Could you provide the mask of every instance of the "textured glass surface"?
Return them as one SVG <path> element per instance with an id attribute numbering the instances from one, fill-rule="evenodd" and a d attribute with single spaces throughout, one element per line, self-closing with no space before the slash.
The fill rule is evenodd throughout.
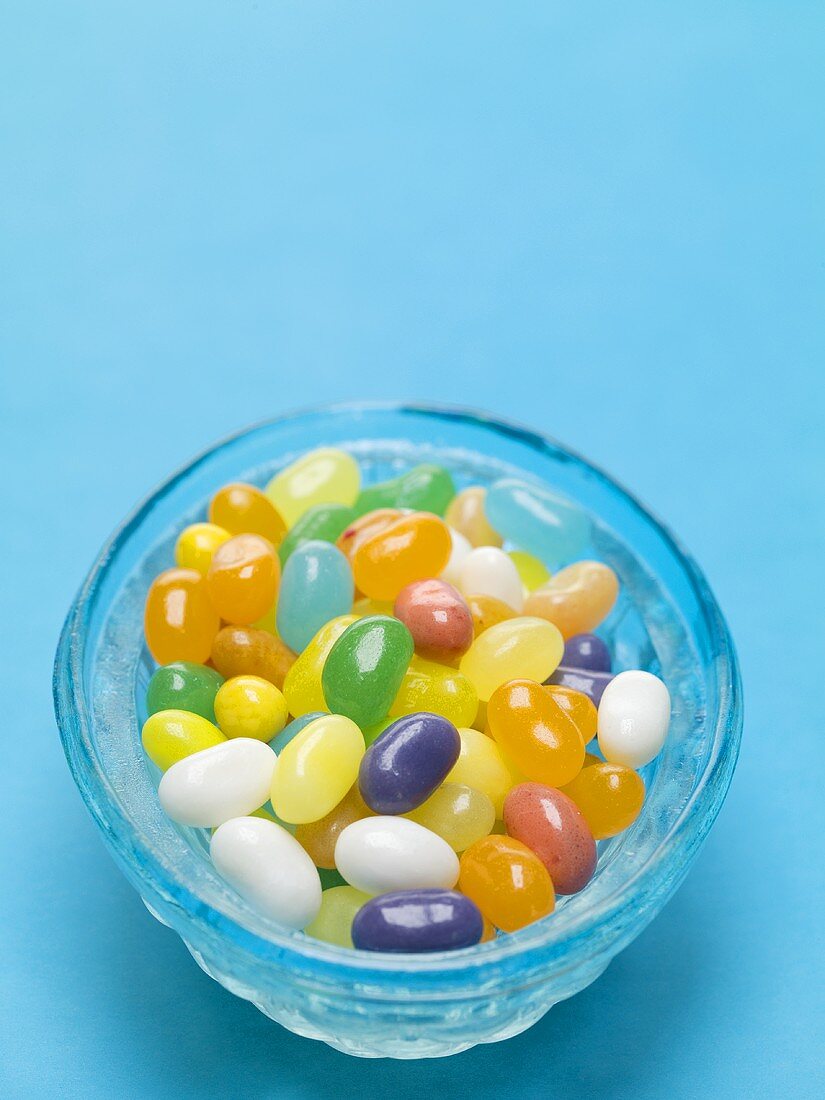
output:
<path id="1" fill-rule="evenodd" d="M 300 413 L 256 427 L 219 445 L 170 479 L 128 519 L 100 554 L 68 616 L 57 653 L 53 688 L 63 745 L 76 782 L 112 854 L 154 915 L 181 935 L 201 968 L 291 1030 L 362 1056 L 420 1057 L 444 1055 L 513 1035 L 529 1026 L 554 1004 L 587 986 L 657 913 L 685 875 L 722 803 L 735 765 L 742 722 L 741 693 L 734 650 L 723 618 L 699 570 L 666 530 L 609 478 L 563 448 L 529 431 L 461 410 L 359 404 Z M 173 542 L 183 522 L 201 517 L 209 497 L 222 483 L 242 479 L 261 484 L 308 448 L 337 445 L 356 454 L 368 483 L 392 476 L 423 460 L 448 465 L 459 487 L 511 473 L 543 481 L 586 508 L 594 522 L 593 544 L 585 554 L 609 562 L 621 577 L 622 595 L 603 631 L 614 649 L 616 668 L 644 667 L 663 676 L 673 697 L 673 721 L 665 751 L 643 773 L 649 790 L 638 821 L 620 837 L 601 844 L 597 875 L 582 894 L 561 899 L 554 915 L 514 935 L 464 951 L 412 957 L 351 952 L 310 940 L 255 913 L 213 872 L 202 831 L 180 828 L 163 816 L 156 797 L 157 775 L 142 754 L 139 735 L 145 689 L 151 667 L 142 639 L 143 601 L 152 576 L 173 562 Z"/>

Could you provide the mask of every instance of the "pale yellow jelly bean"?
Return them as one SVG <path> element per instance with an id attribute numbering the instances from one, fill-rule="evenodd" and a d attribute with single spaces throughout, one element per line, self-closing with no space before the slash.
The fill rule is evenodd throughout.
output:
<path id="1" fill-rule="evenodd" d="M 325 715 L 310 723 L 286 745 L 278 759 L 272 782 L 271 802 L 275 813 L 286 822 L 300 824 L 316 821 L 328 814 L 346 795 L 356 780 L 365 748 L 363 736 L 357 725 L 343 715 Z"/>
<path id="2" fill-rule="evenodd" d="M 311 507 L 322 504 L 335 504 L 352 505 L 358 496 L 360 488 L 360 470 L 358 464 L 349 454 L 335 448 L 320 448 L 305 455 L 273 477 L 265 489 L 266 495 L 290 528 Z"/>
<path id="3" fill-rule="evenodd" d="M 464 784 L 444 783 L 421 805 L 404 815 L 440 836 L 457 852 L 462 852 L 476 841 L 489 834 L 495 824 L 496 814 L 493 803 L 487 794 Z"/>
<path id="4" fill-rule="evenodd" d="M 207 575 L 214 551 L 231 537 L 230 533 L 220 526 L 210 523 L 196 523 L 185 528 L 178 537 L 175 547 L 175 561 L 178 566 L 195 570 L 203 576 Z"/>
<path id="5" fill-rule="evenodd" d="M 445 516 L 447 524 L 465 537 L 473 547 L 486 546 L 500 547 L 503 541 L 501 537 L 493 528 L 487 519 L 484 507 L 487 491 L 483 486 L 471 486 L 458 493 L 453 499 L 447 509 Z"/>
<path id="6" fill-rule="evenodd" d="M 460 672 L 447 666 L 413 656 L 398 692 L 389 712 L 390 716 L 397 717 L 421 711 L 427 711 L 441 715 L 458 727 L 471 725 L 476 717 L 478 706 L 478 695 L 471 681 Z"/>
<path id="7" fill-rule="evenodd" d="M 487 795 L 493 805 L 496 817 L 501 818 L 505 797 L 516 781 L 509 770 L 495 741 L 483 733 L 473 728 L 459 728 L 461 746 L 458 760 L 446 778 L 445 784 L 459 784 L 468 786 Z"/>
<path id="8" fill-rule="evenodd" d="M 360 908 L 370 899 L 370 895 L 364 893 L 349 885 L 342 885 L 325 890 L 322 895 L 320 911 L 314 921 L 305 928 L 306 935 L 322 941 L 347 948 L 353 948 L 351 930 L 353 919 Z"/>
<path id="9" fill-rule="evenodd" d="M 372 599 L 368 597 L 361 597 L 354 602 L 352 610 L 352 614 L 360 618 L 375 615 L 382 615 L 393 616 L 394 603 L 391 601 L 381 601 Z"/>
<path id="10" fill-rule="evenodd" d="M 226 741 L 224 734 L 211 722 L 195 713 L 174 709 L 159 711 L 150 716 L 144 724 L 141 737 L 144 750 L 157 767 L 164 771 L 186 757 Z"/>
<path id="11" fill-rule="evenodd" d="M 285 727 L 288 717 L 288 709 L 284 696 L 273 683 L 253 675 L 241 675 L 226 680 L 216 694 L 214 706 L 217 723 L 226 737 L 247 737 L 267 742 Z"/>
<path id="12" fill-rule="evenodd" d="M 618 576 L 609 566 L 597 561 L 581 561 L 562 569 L 552 577 L 550 581 L 529 595 L 525 605 L 525 613 L 543 618 L 557 626 L 565 639 L 583 633 L 591 633 L 603 622 L 615 604 L 619 588 Z"/>
<path id="13" fill-rule="evenodd" d="M 290 668 L 284 680 L 283 692 L 290 714 L 297 717 L 316 711 L 327 711 L 327 706 L 321 684 L 321 677 L 325 661 L 332 647 L 348 626 L 357 621 L 358 615 L 342 615 L 331 620 L 322 627 Z"/>
<path id="14" fill-rule="evenodd" d="M 533 591 L 548 581 L 552 575 L 542 561 L 533 555 L 521 550 L 510 550 L 508 554 L 516 566 L 523 585 L 528 593 Z"/>
<path id="15" fill-rule="evenodd" d="M 530 679 L 542 684 L 558 667 L 564 651 L 563 637 L 556 626 L 539 617 L 517 617 L 492 626 L 477 638 L 461 659 L 460 670 L 474 685 L 481 701 L 487 702 L 498 686 L 515 679 Z"/>

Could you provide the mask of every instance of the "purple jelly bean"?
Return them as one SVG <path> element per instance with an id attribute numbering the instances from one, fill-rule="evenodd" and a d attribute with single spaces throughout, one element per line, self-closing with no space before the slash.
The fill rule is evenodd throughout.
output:
<path id="1" fill-rule="evenodd" d="M 564 667 L 609 673 L 611 669 L 611 655 L 606 643 L 596 635 L 585 633 L 569 638 L 565 644 L 563 658 L 561 663 Z"/>
<path id="2" fill-rule="evenodd" d="M 594 704 L 598 707 L 604 690 L 614 677 L 609 673 L 566 667 L 561 664 L 546 682 L 563 686 L 580 692 L 590 697 Z"/>
<path id="3" fill-rule="evenodd" d="M 458 759 L 461 743 L 457 728 L 442 716 L 427 712 L 419 712 L 400 717 L 384 730 L 368 748 L 362 760 L 359 773 L 359 788 L 364 801 L 376 813 L 386 815 L 404 814 L 422 804 L 443 781 Z"/>
<path id="4" fill-rule="evenodd" d="M 483 933 L 483 918 L 477 907 L 470 899 L 456 891 L 435 888 L 400 891 L 384 894 L 371 899 L 363 905 L 354 918 L 352 926 L 353 945 L 361 950 L 396 952 L 424 952 L 464 948 L 478 944 Z"/>

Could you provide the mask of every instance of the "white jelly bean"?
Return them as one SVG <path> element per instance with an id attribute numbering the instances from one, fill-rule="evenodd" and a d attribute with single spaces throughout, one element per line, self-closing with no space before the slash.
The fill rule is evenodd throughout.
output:
<path id="1" fill-rule="evenodd" d="M 218 826 L 229 819 L 244 816 L 258 809 L 268 800 L 277 757 L 268 744 L 249 738 L 236 738 L 192 754 L 172 765 L 164 774 L 159 785 L 158 793 L 161 805 L 170 818 L 184 825 L 207 827 Z"/>
<path id="2" fill-rule="evenodd" d="M 428 829 L 408 819 L 392 816 L 374 816 L 357 821 L 347 826 L 338 837 L 335 849 L 335 862 L 338 870 L 348 883 L 368 894 L 377 895 L 392 891 L 433 887 L 453 888 L 458 878 L 459 864 L 456 854 L 443 839 Z"/>
<path id="3" fill-rule="evenodd" d="M 524 601 L 524 589 L 516 566 L 507 553 L 496 547 L 479 547 L 472 550 L 465 558 L 460 569 L 458 587 L 465 596 L 482 595 L 492 596 L 504 602 L 518 612 L 523 611 Z"/>
<path id="4" fill-rule="evenodd" d="M 261 818 L 241 816 L 224 822 L 212 836 L 210 851 L 216 869 L 238 892 L 264 914 L 292 928 L 301 929 L 313 921 L 321 906 L 322 889 L 317 869 L 298 841 L 286 830 L 274 822 Z"/>
<path id="5" fill-rule="evenodd" d="M 645 671 L 636 670 L 619 673 L 605 688 L 598 709 L 598 745 L 608 763 L 623 765 L 634 769 L 644 766 L 660 752 L 667 735 L 670 718 L 671 703 L 668 689 L 659 678 Z"/>
<path id="6" fill-rule="evenodd" d="M 440 578 L 457 587 L 459 583 L 461 567 L 466 559 L 473 549 L 472 545 L 462 533 L 450 527 L 449 529 L 452 543 L 451 555 L 446 566 L 442 571 Z"/>

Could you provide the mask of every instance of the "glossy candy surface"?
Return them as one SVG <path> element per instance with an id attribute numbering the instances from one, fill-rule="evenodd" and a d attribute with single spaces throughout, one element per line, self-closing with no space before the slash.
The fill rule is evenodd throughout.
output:
<path id="1" fill-rule="evenodd" d="M 278 754 L 311 722 L 327 713 L 327 711 L 318 711 L 310 712 L 295 718 L 269 741 L 270 747 Z"/>
<path id="2" fill-rule="evenodd" d="M 213 496 L 209 509 L 210 521 L 234 535 L 252 533 L 263 537 L 276 547 L 281 543 L 286 532 L 286 523 L 281 515 L 261 490 L 247 483 L 236 482 L 223 487 Z"/>
<path id="3" fill-rule="evenodd" d="M 458 858 L 446 842 L 429 830 L 406 818 L 393 816 L 375 816 L 356 821 L 343 830 L 336 843 L 335 860 L 337 868 L 351 885 L 372 895 L 398 890 L 437 887 L 451 889 L 457 881 L 459 869 Z"/>
<path id="4" fill-rule="evenodd" d="M 200 715 L 179 709 L 165 709 L 152 714 L 143 725 L 141 737 L 144 750 L 155 765 L 164 771 L 180 760 L 204 749 L 223 743 L 226 739 L 223 733 L 210 721 Z"/>
<path id="5" fill-rule="evenodd" d="M 459 754 L 460 740 L 456 727 L 446 719 L 434 713 L 420 712 L 400 718 L 391 724 L 367 749 L 360 766 L 358 781 L 360 792 L 366 804 L 378 814 L 404 814 L 425 802 L 454 766 Z"/>
<path id="6" fill-rule="evenodd" d="M 503 550 L 490 546 L 475 548 L 464 560 L 460 570 L 458 587 L 464 596 L 491 596 L 503 602 L 517 613 L 521 613 L 524 606 L 524 596 L 522 583 L 514 562 Z"/>
<path id="7" fill-rule="evenodd" d="M 583 633 L 572 636 L 566 640 L 564 654 L 561 662 L 563 666 L 593 671 L 610 673 L 612 665 L 610 652 L 608 647 L 602 639 L 591 633 Z"/>
<path id="8" fill-rule="evenodd" d="M 408 628 L 413 638 L 416 654 L 435 661 L 452 661 L 461 657 L 473 642 L 473 620 L 467 603 L 458 591 L 451 585 L 442 580 L 431 579 L 413 582 L 399 592 L 394 605 L 394 613 Z"/>
<path id="9" fill-rule="evenodd" d="M 599 840 L 614 836 L 628 828 L 639 815 L 644 801 L 645 791 L 644 782 L 636 772 L 622 765 L 605 763 L 597 759 L 586 760 L 586 765 L 575 779 L 562 789 L 576 804 L 584 817 L 595 839 Z"/>
<path id="10" fill-rule="evenodd" d="M 372 812 L 363 800 L 356 782 L 339 803 L 323 817 L 315 821 L 298 825 L 295 835 L 318 868 L 331 869 L 335 868 L 334 853 L 337 839 L 344 828 L 356 821 L 371 816 Z"/>
<path id="11" fill-rule="evenodd" d="M 453 668 L 413 656 L 403 677 L 401 685 L 390 707 L 390 716 L 399 717 L 419 711 L 428 711 L 446 718 L 458 727 L 472 725 L 478 710 L 478 698 L 476 690 L 467 677 Z"/>
<path id="12" fill-rule="evenodd" d="M 598 730 L 599 748 L 608 762 L 634 768 L 640 768 L 652 760 L 662 750 L 667 734 L 670 720 L 671 702 L 667 687 L 658 677 L 645 671 L 636 670 L 619 673 L 605 690 L 598 708 Z"/>
<path id="13" fill-rule="evenodd" d="M 271 801 L 276 814 L 288 823 L 301 824 L 317 821 L 327 815 L 339 804 L 355 782 L 364 752 L 363 736 L 354 722 L 340 714 L 328 714 L 309 723 L 281 752 L 272 782 Z"/>
<path id="14" fill-rule="evenodd" d="M 550 572 L 541 560 L 526 552 L 519 550 L 510 550 L 509 555 L 516 567 L 523 585 L 527 592 L 531 592 L 547 582 L 550 578 Z"/>
<path id="15" fill-rule="evenodd" d="M 242 534 L 233 537 L 219 546 L 213 555 L 207 576 L 210 597 L 214 607 L 223 619 L 232 624 L 245 625 L 255 622 L 271 608 L 277 596 L 280 576 L 280 563 L 272 544 L 265 538 L 252 534 Z"/>
<path id="16" fill-rule="evenodd" d="M 231 818 L 249 815 L 267 802 L 277 756 L 266 743 L 246 738 L 238 738 L 223 742 L 188 756 L 170 766 L 161 779 L 158 794 L 161 805 L 168 816 L 181 824 L 202 827 L 218 826 Z"/>
<path id="17" fill-rule="evenodd" d="M 374 599 L 393 600 L 406 585 L 418 580 L 437 577 L 449 560 L 452 546 L 449 531 L 443 521 L 433 514 L 422 512 L 415 512 L 402 516 L 359 544 L 353 553 L 352 566 L 355 583 L 359 591 Z"/>
<path id="18" fill-rule="evenodd" d="M 354 917 L 363 905 L 370 900 L 370 896 L 348 885 L 340 885 L 324 889 L 318 914 L 315 918 L 305 929 L 306 934 L 324 942 L 347 948 L 353 948 L 353 941 L 351 932 Z"/>
<path id="19" fill-rule="evenodd" d="M 421 805 L 406 814 L 407 817 L 435 833 L 447 842 L 453 850 L 460 853 L 477 841 L 491 832 L 495 824 L 496 814 L 493 804 L 489 797 L 481 791 L 463 784 L 445 782 Z"/>
<path id="20" fill-rule="evenodd" d="M 353 509 L 343 504 L 318 504 L 307 510 L 293 526 L 281 543 L 278 549 L 281 564 L 284 565 L 294 550 L 306 540 L 319 540 L 334 543 L 351 522 L 354 517 Z"/>
<path id="21" fill-rule="evenodd" d="M 494 625 L 517 617 L 517 614 L 511 606 L 492 596 L 475 594 L 465 596 L 472 615 L 474 632 L 476 638 Z"/>
<path id="22" fill-rule="evenodd" d="M 144 624 L 146 643 L 154 659 L 162 665 L 180 661 L 203 663 L 208 659 L 213 640 L 218 631 L 220 620 L 210 598 L 206 579 L 195 570 L 175 568 L 159 573 L 150 587 L 145 605 Z"/>
<path id="23" fill-rule="evenodd" d="M 185 528 L 178 537 L 175 546 L 175 560 L 178 567 L 192 569 L 204 576 L 207 574 L 215 550 L 232 536 L 229 531 L 212 523 L 196 523 Z"/>
<path id="24" fill-rule="evenodd" d="M 548 685 L 556 685 L 563 686 L 587 695 L 597 707 L 606 688 L 613 678 L 612 674 L 567 667 L 561 664 L 547 680 Z"/>
<path id="25" fill-rule="evenodd" d="M 473 684 L 481 701 L 487 702 L 498 687 L 510 680 L 529 679 L 542 683 L 558 666 L 563 650 L 563 640 L 557 628 L 543 619 L 532 617 L 517 617 L 492 626 L 477 638 L 461 660 L 460 670 Z"/>
<path id="26" fill-rule="evenodd" d="M 472 946 L 480 942 L 484 929 L 483 919 L 476 905 L 457 891 L 438 889 L 419 889 L 388 893 L 367 901 L 355 916 L 352 925 L 352 940 L 355 947 L 363 950 L 412 953 L 458 949 Z"/>
<path id="27" fill-rule="evenodd" d="M 514 478 L 505 478 L 494 483 L 488 491 L 485 506 L 486 513 L 493 526 L 521 549 L 554 566 L 569 560 L 582 552 L 590 536 L 590 523 L 585 513 L 566 500 L 544 489 Z"/>
<path id="28" fill-rule="evenodd" d="M 484 916 L 496 927 L 506 932 L 514 932 L 551 913 L 555 905 L 555 896 L 552 882 L 545 866 L 527 846 L 510 837 L 493 835 L 483 838 L 465 851 L 461 858 L 458 886 L 461 892 L 474 901 Z"/>
<path id="29" fill-rule="evenodd" d="M 548 684 L 545 688 L 556 701 L 571 717 L 581 733 L 586 745 L 596 736 L 597 730 L 598 714 L 597 709 L 590 697 L 581 692 L 559 685 Z"/>
<path id="30" fill-rule="evenodd" d="M 385 529 L 392 523 L 399 519 L 404 513 L 397 509 L 377 509 L 351 520 L 336 540 L 336 544 L 351 563 L 356 551 L 361 544 Z"/>
<path id="31" fill-rule="evenodd" d="M 460 728 L 459 733 L 461 744 L 458 760 L 446 778 L 445 784 L 465 785 L 486 794 L 493 805 L 496 818 L 501 818 L 505 796 L 516 781 L 509 769 L 495 741 L 478 730 L 470 728 Z"/>
<path id="32" fill-rule="evenodd" d="M 334 448 L 320 448 L 303 456 L 274 476 L 265 489 L 266 495 L 290 528 L 311 508 L 317 505 L 334 503 L 351 506 L 358 496 L 360 485 L 360 470 L 356 461 L 347 453 Z"/>
<path id="33" fill-rule="evenodd" d="M 213 669 L 193 662 L 179 661 L 158 668 L 151 677 L 147 690 L 146 702 L 147 710 L 150 715 L 162 710 L 178 709 L 200 715 L 210 721 L 214 721 L 214 702 L 216 694 L 224 680 L 220 673 Z"/>
<path id="34" fill-rule="evenodd" d="M 465 537 L 473 547 L 488 546 L 501 547 L 503 540 L 500 534 L 493 528 L 488 519 L 485 508 L 487 490 L 480 486 L 471 486 L 458 493 L 448 507 L 445 517 L 448 524 Z"/>
<path id="35" fill-rule="evenodd" d="M 502 685 L 492 696 L 488 705 L 487 718 L 490 730 L 502 750 L 528 779 L 554 787 L 559 787 L 572 780 L 578 773 L 584 761 L 585 747 L 582 735 L 572 718 L 540 684 L 523 678 Z"/>
<path id="36" fill-rule="evenodd" d="M 288 709 L 282 692 L 268 680 L 255 676 L 246 674 L 231 678 L 222 685 L 215 698 L 215 711 L 216 721 L 223 734 L 228 738 L 247 737 L 268 742 L 285 727 L 288 716 Z"/>
<path id="37" fill-rule="evenodd" d="M 286 676 L 295 659 L 295 655 L 279 638 L 268 632 L 258 628 L 242 626 L 226 626 L 215 635 L 211 651 L 211 660 L 217 670 L 226 678 L 246 674 L 258 676 L 269 681 L 282 690 Z M 295 712 L 290 705 L 290 712 Z"/>
<path id="38" fill-rule="evenodd" d="M 536 783 L 525 783 L 514 787 L 507 796 L 504 807 L 504 820 L 508 834 L 523 843 L 538 856 L 548 871 L 557 894 L 573 894 L 584 888 L 593 876 L 596 866 L 597 855 L 595 841 L 586 820 L 572 799 L 561 791 Z"/>
<path id="39" fill-rule="evenodd" d="M 352 571 L 343 553 L 331 543 L 319 540 L 306 540 L 293 551 L 286 563 L 281 580 L 277 609 L 277 627 L 280 637 L 295 652 L 301 653 L 311 641 L 319 629 L 332 619 L 348 613 L 352 606 L 354 591 Z"/>
<path id="40" fill-rule="evenodd" d="M 451 476 L 445 468 L 434 464 L 421 464 L 398 477 L 366 488 L 361 492 L 355 507 L 356 515 L 361 515 L 380 508 L 410 509 L 417 511 L 427 511 L 442 516 L 455 493 L 455 487 Z"/>
<path id="41" fill-rule="evenodd" d="M 603 622 L 615 603 L 619 588 L 617 575 L 610 567 L 600 562 L 582 561 L 569 566 L 555 574 L 548 583 L 530 594 L 525 604 L 526 613 L 542 617 L 556 624 L 565 638 L 592 631 Z"/>
<path id="42" fill-rule="evenodd" d="M 323 666 L 321 681 L 325 702 L 330 711 L 345 715 L 362 727 L 371 725 L 385 717 L 398 691 L 413 653 L 413 640 L 407 628 L 396 619 L 386 616 L 372 616 L 357 621 L 348 626 L 332 646 Z"/>

